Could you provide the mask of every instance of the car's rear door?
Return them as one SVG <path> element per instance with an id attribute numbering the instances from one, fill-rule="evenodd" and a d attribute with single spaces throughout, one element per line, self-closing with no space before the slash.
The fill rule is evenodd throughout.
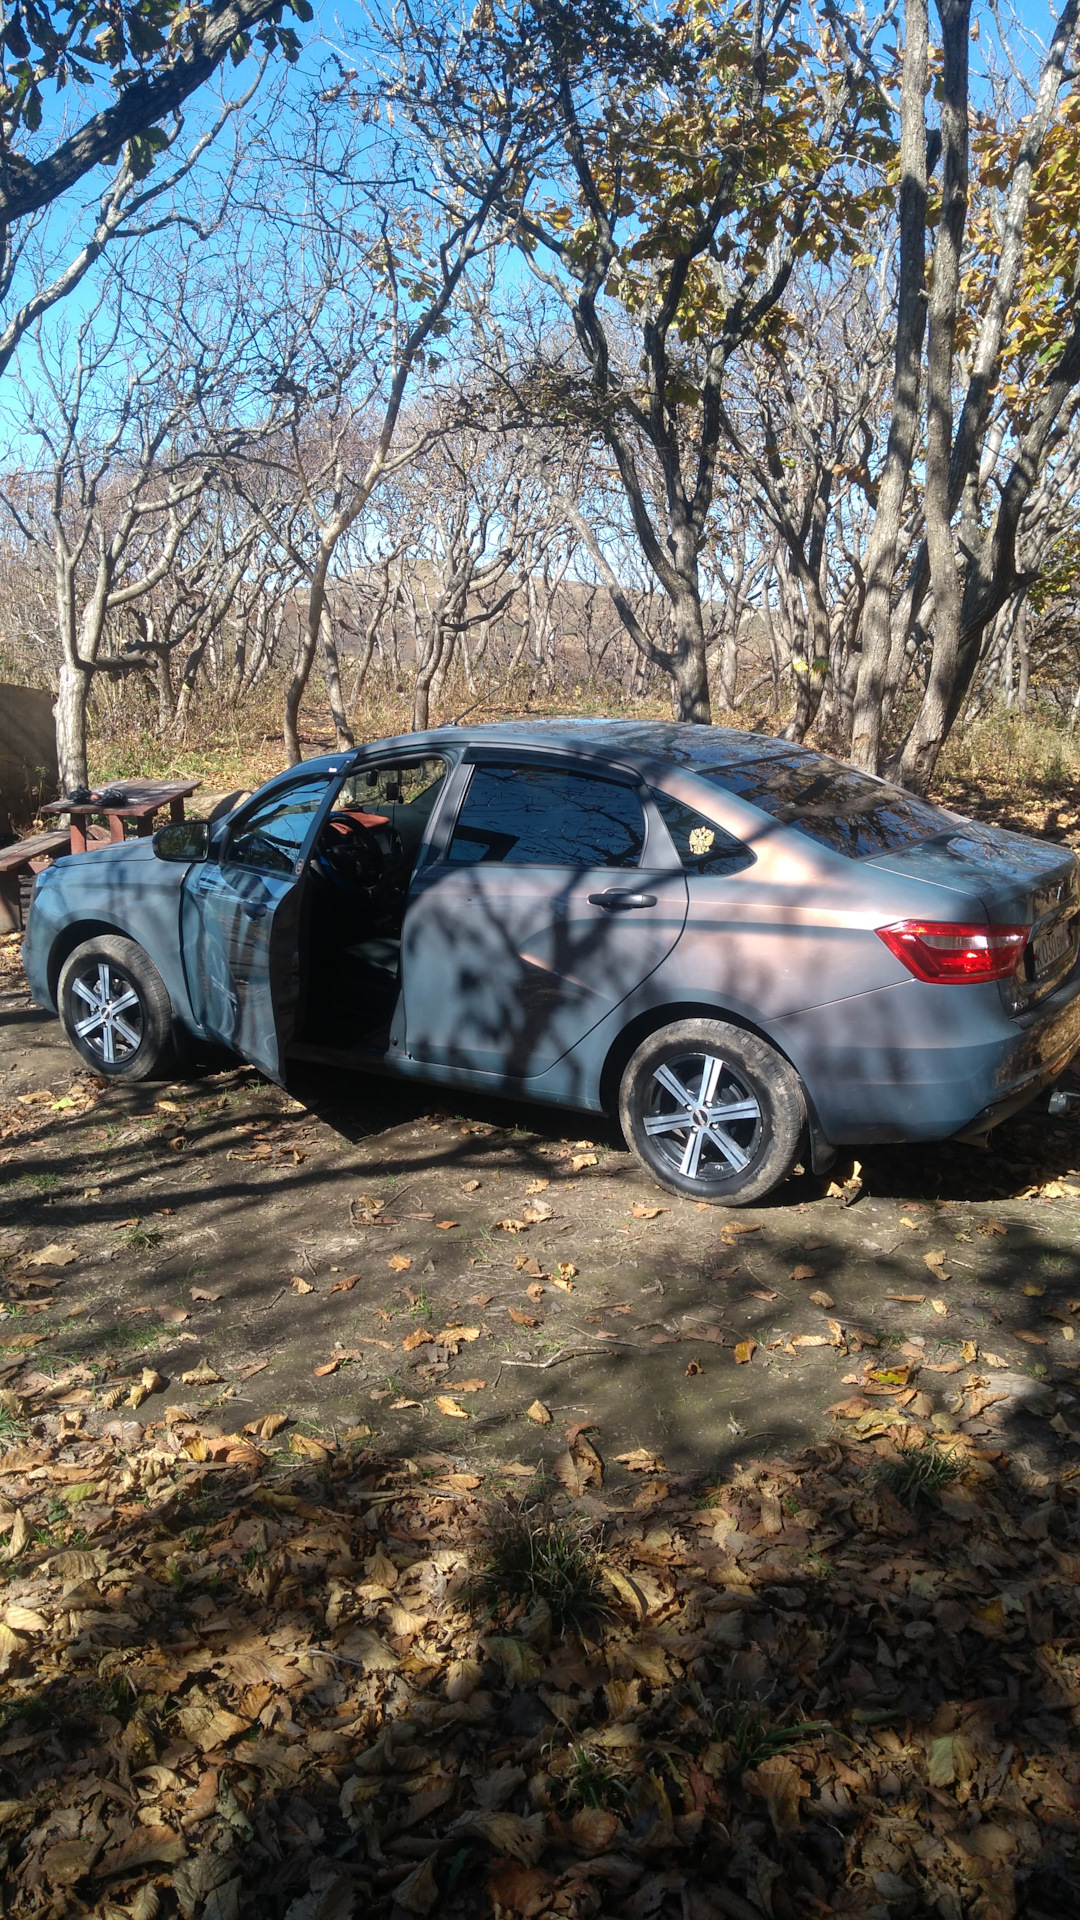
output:
<path id="1" fill-rule="evenodd" d="M 340 769 L 328 774 L 325 768 L 278 787 L 240 812 L 230 823 L 218 857 L 192 867 L 185 879 L 181 923 L 184 966 L 192 1008 L 203 1030 L 276 1079 L 281 1079 L 285 1048 L 293 1032 L 300 995 L 300 908 L 305 861 L 342 780 Z"/>
<path id="2" fill-rule="evenodd" d="M 403 932 L 402 957 L 406 1052 L 414 1059 L 529 1081 L 544 1073 L 659 966 L 681 935 L 687 911 L 687 884 L 662 831 L 649 833 L 650 807 L 640 782 L 613 769 L 596 770 L 556 759 L 488 754 L 461 773 L 469 781 L 451 833 L 414 876 Z"/>

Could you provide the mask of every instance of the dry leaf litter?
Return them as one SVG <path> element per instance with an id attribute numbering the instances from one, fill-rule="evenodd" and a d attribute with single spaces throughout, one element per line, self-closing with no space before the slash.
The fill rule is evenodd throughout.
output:
<path id="1" fill-rule="evenodd" d="M 228 1435 L 177 1403 L 159 1426 L 138 1424 L 139 1375 L 111 1413 L 80 1368 L 51 1381 L 28 1367 L 0 1399 L 9 1443 L 0 1461 L 3 1707 L 0 1800 L 5 1916 L 345 1920 L 353 1915 L 602 1916 L 791 1920 L 804 1915 L 1050 1920 L 1080 1911 L 1080 1760 L 1074 1735 L 1080 1704 L 1080 1468 L 1034 1473 L 960 1429 L 933 1440 L 913 1409 L 914 1369 L 866 1366 L 860 1390 L 833 1410 L 839 1438 L 790 1459 L 749 1462 L 719 1485 L 678 1481 L 647 1448 L 624 1457 L 635 1481 L 607 1491 L 596 1429 L 571 1425 L 547 1488 L 516 1461 L 484 1477 L 446 1454 L 399 1461 L 297 1430 L 279 1414 Z M 527 1504 L 585 1530 L 608 1608 L 584 1639 L 555 1633 L 546 1603 L 492 1606 L 477 1597 L 493 1512 Z M 914 1513 L 891 1490 L 919 1450 L 940 1469 L 940 1488 Z M 979 1376 L 956 1391 L 973 1418 L 993 1408 L 993 1388 Z"/>

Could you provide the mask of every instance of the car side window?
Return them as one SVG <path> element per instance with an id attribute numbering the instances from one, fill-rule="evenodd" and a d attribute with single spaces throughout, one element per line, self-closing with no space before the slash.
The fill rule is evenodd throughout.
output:
<path id="1" fill-rule="evenodd" d="M 337 803 L 340 808 L 362 808 L 367 811 L 378 811 L 385 806 L 406 805 L 430 814 L 447 771 L 446 761 L 431 757 L 402 766 L 378 766 L 355 773 L 344 782 Z"/>
<path id="2" fill-rule="evenodd" d="M 315 814 L 326 797 L 330 780 L 323 774 L 296 783 L 268 798 L 242 818 L 229 836 L 223 859 L 225 865 L 237 865 L 271 873 L 291 874 Z"/>
<path id="3" fill-rule="evenodd" d="M 512 865 L 543 865 L 583 869 L 631 867 L 639 865 L 647 827 L 641 801 L 632 787 L 593 774 L 542 766 L 512 765 L 481 765 L 474 769 L 446 857 L 451 864 L 497 862 Z"/>
<path id="4" fill-rule="evenodd" d="M 698 874 L 727 875 L 737 873 L 755 862 L 756 856 L 749 848 L 714 822 L 669 794 L 653 789 L 652 797 L 664 820 L 683 866 L 687 871 Z"/>

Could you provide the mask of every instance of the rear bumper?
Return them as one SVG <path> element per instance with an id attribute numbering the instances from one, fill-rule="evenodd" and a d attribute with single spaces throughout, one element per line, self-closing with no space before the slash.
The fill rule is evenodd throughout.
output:
<path id="1" fill-rule="evenodd" d="M 802 1076 L 825 1137 L 834 1144 L 915 1141 L 981 1135 L 1033 1099 L 1057 1078 L 1080 1048 L 1080 967 L 1034 1011 L 1018 1019 L 1008 1017 L 996 985 L 933 986 L 913 981 L 860 996 L 777 1023 L 776 1035 Z"/>

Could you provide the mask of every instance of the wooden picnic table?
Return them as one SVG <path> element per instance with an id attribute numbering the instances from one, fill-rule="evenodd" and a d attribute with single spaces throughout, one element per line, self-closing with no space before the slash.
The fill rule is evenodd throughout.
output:
<path id="1" fill-rule="evenodd" d="M 139 780 L 113 781 L 101 789 L 98 798 L 76 803 L 67 798 L 61 798 L 39 808 L 42 814 L 65 814 L 70 816 L 71 850 L 73 854 L 87 851 L 86 822 L 94 815 L 105 814 L 109 823 L 111 840 L 118 843 L 125 838 L 125 820 L 135 820 L 137 837 L 149 837 L 154 832 L 154 816 L 167 805 L 172 822 L 182 822 L 185 817 L 185 800 L 202 784 L 197 780 L 167 781 Z M 126 798 L 122 803 L 100 798 L 113 791 L 123 792 Z"/>

